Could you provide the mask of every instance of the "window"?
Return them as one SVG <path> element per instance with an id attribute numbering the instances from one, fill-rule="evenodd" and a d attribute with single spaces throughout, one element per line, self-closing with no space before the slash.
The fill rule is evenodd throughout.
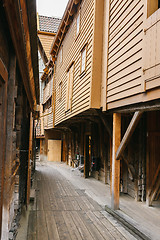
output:
<path id="1" fill-rule="evenodd" d="M 72 97 L 73 87 L 74 71 L 74 63 L 72 63 L 67 73 L 68 74 L 68 78 L 66 92 L 66 104 L 65 109 L 66 111 L 70 110 L 71 112 Z"/>
<path id="2" fill-rule="evenodd" d="M 79 33 L 80 29 L 80 13 L 79 13 L 76 20 L 76 37 Z"/>
<path id="3" fill-rule="evenodd" d="M 148 0 L 147 3 L 147 17 L 151 16 L 159 7 L 160 9 L 160 0 Z"/>
<path id="4" fill-rule="evenodd" d="M 83 73 L 86 69 L 86 45 L 81 52 L 81 73 Z"/>
<path id="5" fill-rule="evenodd" d="M 61 47 L 59 54 L 59 60 L 61 64 L 63 61 L 63 47 Z"/>
<path id="6" fill-rule="evenodd" d="M 59 84 L 59 100 L 61 100 L 62 96 L 62 80 Z"/>

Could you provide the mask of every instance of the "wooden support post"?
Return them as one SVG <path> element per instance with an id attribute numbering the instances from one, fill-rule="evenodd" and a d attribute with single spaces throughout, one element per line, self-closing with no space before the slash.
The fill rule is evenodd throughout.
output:
<path id="1" fill-rule="evenodd" d="M 68 131 L 65 135 L 66 143 L 66 163 L 68 166 L 69 153 L 69 144 L 68 135 Z"/>
<path id="2" fill-rule="evenodd" d="M 81 127 L 80 136 L 80 155 L 84 156 L 84 125 L 85 124 L 81 123 Z"/>
<path id="3" fill-rule="evenodd" d="M 44 139 L 40 138 L 40 157 L 41 155 L 42 153 L 43 155 L 43 140 Z"/>
<path id="4" fill-rule="evenodd" d="M 33 138 L 32 140 L 33 136 L 33 124 L 32 115 L 32 111 L 30 114 L 30 126 L 29 141 L 29 147 L 28 162 L 28 170 L 27 185 L 27 205 L 29 204 L 30 196 L 30 189 L 31 173 L 31 167 L 30 160 L 32 156 L 32 142 Z"/>
<path id="5" fill-rule="evenodd" d="M 116 152 L 120 144 L 121 136 L 121 114 L 119 113 L 114 113 L 113 116 L 113 141 L 112 164 L 112 192 L 111 205 L 112 209 L 116 210 L 119 209 L 119 194 L 120 176 L 120 161 L 118 160 L 116 160 Z"/>
<path id="6" fill-rule="evenodd" d="M 111 136 L 109 140 L 109 144 L 110 152 L 109 150 L 110 164 L 110 193 L 112 196 L 112 137 Z"/>

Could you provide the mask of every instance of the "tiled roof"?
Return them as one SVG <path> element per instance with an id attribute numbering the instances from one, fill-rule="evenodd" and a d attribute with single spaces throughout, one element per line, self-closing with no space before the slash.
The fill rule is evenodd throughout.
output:
<path id="1" fill-rule="evenodd" d="M 59 18 L 51 17 L 43 16 L 39 15 L 39 30 L 45 32 L 47 32 L 56 33 L 58 29 L 59 25 L 61 21 L 61 19 Z"/>

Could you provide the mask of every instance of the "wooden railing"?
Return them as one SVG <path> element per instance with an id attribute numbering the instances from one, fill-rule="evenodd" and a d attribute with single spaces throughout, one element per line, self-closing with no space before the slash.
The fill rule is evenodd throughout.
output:
<path id="1" fill-rule="evenodd" d="M 160 164 L 159 164 L 154 177 L 149 191 L 148 194 L 147 203 L 149 206 L 153 204 L 152 203 L 153 201 L 158 199 L 160 192 Z"/>

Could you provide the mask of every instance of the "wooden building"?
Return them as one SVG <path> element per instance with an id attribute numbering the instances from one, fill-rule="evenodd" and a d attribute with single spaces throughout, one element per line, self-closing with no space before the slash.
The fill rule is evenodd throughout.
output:
<path id="1" fill-rule="evenodd" d="M 158 200 L 160 196 L 160 163 L 159 152 L 160 146 L 159 129 L 160 87 L 159 83 L 160 63 L 160 47 L 159 43 L 160 33 L 159 19 L 160 15 L 160 2 L 156 0 L 123 1 L 117 0 L 104 1 L 92 0 L 69 0 L 51 49 L 53 65 L 47 65 L 45 71 L 54 70 L 53 89 L 54 102 L 53 104 L 54 114 L 53 118 L 55 130 L 59 129 L 62 133 L 62 160 L 73 166 L 78 158 L 84 165 L 84 176 L 87 177 L 91 175 L 104 182 L 110 184 L 112 197 L 112 207 L 118 210 L 120 192 L 129 194 L 138 201 L 146 201 L 148 205 L 154 204 L 154 200 Z"/>
<path id="2" fill-rule="evenodd" d="M 37 144 L 37 148 L 39 152 L 40 158 L 41 159 L 46 159 L 48 151 L 48 135 L 51 141 L 52 138 L 52 134 L 47 132 L 54 128 L 53 127 L 53 81 L 54 75 L 53 64 L 51 60 L 50 50 L 55 36 L 61 19 L 59 18 L 43 16 L 37 14 L 38 39 L 39 64 L 39 72 L 40 94 L 40 115 L 39 120 L 35 121 L 36 132 Z"/>
<path id="3" fill-rule="evenodd" d="M 39 88 L 38 65 L 37 27 L 36 14 L 36 1 L 26 0 L 16 1 L 18 0 L 2 0 L 0 3 L 0 239 L 15 239 L 17 218 L 20 214 L 23 206 L 25 206 L 29 203 L 30 191 L 30 183 L 32 166 L 34 166 L 33 149 L 33 118 L 37 118 L 37 105 L 39 102 Z"/>

